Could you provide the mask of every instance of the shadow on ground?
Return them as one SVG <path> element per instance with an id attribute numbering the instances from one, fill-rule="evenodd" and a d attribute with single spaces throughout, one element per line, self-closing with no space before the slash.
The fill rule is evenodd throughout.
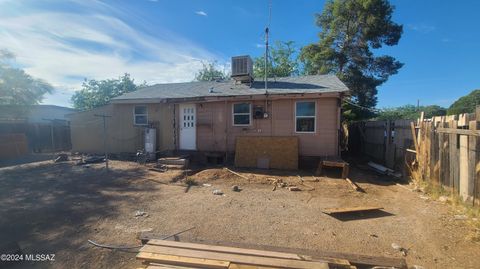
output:
<path id="1" fill-rule="evenodd" d="M 124 169 L 120 170 L 112 169 L 106 174 L 102 164 L 90 167 L 73 165 L 72 162 L 55 164 L 51 162 L 41 162 L 27 167 L 9 168 L 0 170 L 0 220 L 0 242 L 17 242 L 25 253 L 54 253 L 66 249 L 74 253 L 79 250 L 87 240 L 77 240 L 92 231 L 86 222 L 117 216 L 117 201 L 128 199 L 134 204 L 136 198 L 130 197 L 129 193 L 147 192 L 151 191 L 146 184 L 134 184 L 134 181 L 143 176 L 144 171 L 140 169 Z M 49 267 L 47 263 L 34 263 L 34 268 L 40 268 Z"/>

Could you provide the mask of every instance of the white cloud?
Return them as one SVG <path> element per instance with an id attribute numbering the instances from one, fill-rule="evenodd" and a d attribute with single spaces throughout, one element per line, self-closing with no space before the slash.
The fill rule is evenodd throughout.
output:
<path id="1" fill-rule="evenodd" d="M 437 29 L 436 28 L 435 26 L 423 23 L 418 23 L 420 24 L 408 24 L 407 27 L 412 30 L 417 32 L 424 33 L 428 33 L 433 31 Z"/>
<path id="2" fill-rule="evenodd" d="M 157 26 L 151 27 L 161 32 L 154 36 L 138 30 L 118 15 L 120 11 L 105 12 L 112 7 L 100 2 L 98 9 L 93 12 L 91 5 L 88 13 L 77 12 L 73 13 L 35 9 L 20 13 L 8 12 L 7 2 L 0 2 L 0 48 L 8 49 L 16 54 L 18 64 L 24 67 L 25 71 L 36 77 L 44 79 L 59 89 L 53 96 L 47 96 L 45 103 L 54 103 L 66 106 L 65 100 L 73 93 L 73 89 L 78 89 L 84 78 L 93 79 L 103 79 L 116 77 L 128 72 L 136 81 L 152 83 L 190 81 L 201 66 L 201 61 L 221 60 L 218 56 L 183 38 Z"/>
<path id="3" fill-rule="evenodd" d="M 195 14 L 202 16 L 207 16 L 209 15 L 205 12 L 200 10 L 201 11 L 196 11 Z"/>

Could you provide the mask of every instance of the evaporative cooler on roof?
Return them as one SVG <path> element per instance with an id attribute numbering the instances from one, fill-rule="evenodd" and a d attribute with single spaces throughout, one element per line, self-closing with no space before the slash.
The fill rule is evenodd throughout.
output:
<path id="1" fill-rule="evenodd" d="M 251 58 L 247 55 L 243 56 L 240 56 L 232 57 L 232 71 L 231 76 L 234 80 L 242 82 L 252 82 L 253 80 L 253 63 Z"/>

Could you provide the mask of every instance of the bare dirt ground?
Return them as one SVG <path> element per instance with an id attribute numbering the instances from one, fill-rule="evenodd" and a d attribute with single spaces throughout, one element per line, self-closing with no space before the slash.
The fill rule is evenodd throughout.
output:
<path id="1" fill-rule="evenodd" d="M 398 186 L 370 172 L 353 168 L 350 177 L 364 189 L 365 193 L 355 192 L 344 180 L 319 176 L 319 182 L 312 182 L 311 172 L 300 172 L 309 187 L 301 185 L 296 172 L 290 172 L 237 170 L 250 179 L 246 180 L 221 169 L 208 169 L 191 176 L 198 185 L 187 189 L 181 182 L 171 183 L 184 177 L 180 171 L 155 172 L 135 163 L 116 161 L 110 163 L 111 170 L 107 175 L 102 164 L 92 165 L 88 168 L 68 162 L 55 164 L 50 161 L 19 165 L 0 169 L 0 242 L 18 242 L 24 253 L 56 253 L 54 262 L 9 263 L 12 268 L 134 268 L 140 264 L 135 258 L 136 250 L 129 252 L 96 248 L 86 242 L 90 239 L 101 243 L 121 245 L 135 245 L 140 243 L 136 238 L 137 232 L 144 230 L 167 235 L 192 227 L 197 228 L 182 235 L 182 239 L 218 241 L 342 252 L 391 257 L 403 257 L 400 252 L 392 248 L 391 244 L 395 243 L 409 249 L 406 259 L 409 265 L 421 265 L 427 268 L 480 268 L 480 244 L 466 238 L 471 229 L 466 220 L 455 220 L 452 206 L 436 201 L 422 199 L 420 194 L 409 190 L 407 186 Z M 322 208 L 344 206 L 382 206 L 385 210 L 380 214 L 366 214 L 340 219 L 321 213 Z M 272 186 L 267 178 L 276 178 L 304 189 L 295 193 L 281 187 L 272 192 Z M 212 195 L 214 189 L 223 190 L 224 196 Z M 134 216 L 137 210 L 145 211 L 149 216 Z M 235 184 L 241 188 L 241 192 L 233 192 L 230 187 Z"/>

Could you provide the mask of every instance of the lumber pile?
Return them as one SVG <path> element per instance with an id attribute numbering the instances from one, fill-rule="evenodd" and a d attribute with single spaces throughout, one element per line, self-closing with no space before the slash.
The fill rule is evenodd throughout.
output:
<path id="1" fill-rule="evenodd" d="M 272 251 L 211 245 L 153 239 L 152 239 L 148 243 L 141 248 L 136 258 L 144 263 L 149 269 L 164 268 L 197 268 L 220 269 L 271 269 L 275 268 L 304 269 L 317 269 L 342 268 L 355 269 L 348 260 L 336 258 L 329 258 L 315 259 L 310 256 L 293 253 L 288 253 Z"/>

